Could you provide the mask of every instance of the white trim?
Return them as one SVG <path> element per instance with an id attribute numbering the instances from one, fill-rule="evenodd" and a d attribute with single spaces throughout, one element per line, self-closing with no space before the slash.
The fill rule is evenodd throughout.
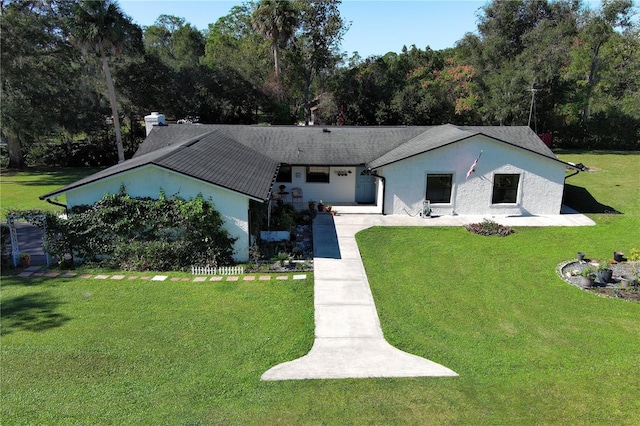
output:
<path id="1" fill-rule="evenodd" d="M 522 170 L 518 170 L 518 172 L 494 171 L 492 173 L 491 186 L 491 190 L 489 194 L 489 207 L 512 207 L 521 206 L 522 202 L 522 192 L 524 176 L 525 172 Z M 495 175 L 519 175 L 518 183 L 518 187 L 516 189 L 516 201 L 512 203 L 493 203 L 493 195 L 495 187 Z"/>
<path id="2" fill-rule="evenodd" d="M 447 203 L 439 203 L 430 201 L 431 206 L 450 208 L 448 207 L 454 207 L 455 203 L 454 202 L 456 195 L 456 187 L 457 189 L 456 180 L 456 175 L 455 171 L 425 171 L 424 182 L 424 188 L 423 192 L 425 201 L 427 198 L 427 193 L 428 185 L 427 183 L 428 175 L 451 175 L 451 186 L 450 201 Z"/>

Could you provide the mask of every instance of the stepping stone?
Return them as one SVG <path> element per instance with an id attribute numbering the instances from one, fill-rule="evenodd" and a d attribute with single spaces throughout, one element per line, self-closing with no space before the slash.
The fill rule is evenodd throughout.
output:
<path id="1" fill-rule="evenodd" d="M 195 277 L 193 281 L 196 282 L 202 282 L 206 281 L 206 277 Z"/>
<path id="2" fill-rule="evenodd" d="M 148 276 L 143 276 L 139 278 L 142 280 L 149 280 L 150 277 Z"/>
<path id="3" fill-rule="evenodd" d="M 271 280 L 271 276 L 260 276 L 259 279 L 261 281 L 269 281 Z"/>
<path id="4" fill-rule="evenodd" d="M 39 270 L 42 268 L 39 266 L 30 266 L 23 271 L 26 272 L 34 272 Z"/>
<path id="5" fill-rule="evenodd" d="M 175 282 L 179 281 L 181 279 L 177 277 L 172 277 L 170 280 L 170 281 Z"/>
<path id="6" fill-rule="evenodd" d="M 115 275 L 110 278 L 113 280 L 121 280 L 125 278 L 125 276 L 123 275 Z"/>
<path id="7" fill-rule="evenodd" d="M 24 272 L 22 272 L 16 275 L 19 277 L 30 277 L 32 276 L 32 272 L 22 271 Z"/>
<path id="8" fill-rule="evenodd" d="M 304 275 L 295 275 L 293 276 L 293 280 L 303 280 L 307 278 L 307 275 L 303 274 Z"/>
<path id="9" fill-rule="evenodd" d="M 276 280 L 288 280 L 288 276 L 278 276 L 277 275 Z"/>
<path id="10" fill-rule="evenodd" d="M 61 274 L 54 272 L 48 272 L 50 273 L 45 273 L 44 275 L 45 277 L 54 278 L 59 276 Z"/>
<path id="11" fill-rule="evenodd" d="M 190 278 L 186 277 L 188 278 L 182 278 L 181 281 L 184 282 L 189 282 L 190 280 Z"/>
<path id="12" fill-rule="evenodd" d="M 129 275 L 128 280 L 134 280 L 138 278 L 138 276 L 130 276 Z"/>
<path id="13" fill-rule="evenodd" d="M 214 276 L 210 278 L 209 281 L 222 281 L 223 279 L 223 277 L 219 276 Z"/>
<path id="14" fill-rule="evenodd" d="M 33 277 L 41 277 L 45 274 L 41 272 L 35 272 L 30 275 Z"/>
<path id="15" fill-rule="evenodd" d="M 227 276 L 227 281 L 238 281 L 239 277 L 235 276 L 229 276 L 228 278 Z"/>
<path id="16" fill-rule="evenodd" d="M 78 277 L 82 279 L 87 279 L 92 277 L 92 275 L 90 274 L 83 274 Z"/>
<path id="17" fill-rule="evenodd" d="M 159 275 L 155 276 L 150 280 L 155 281 L 164 281 L 169 277 L 167 276 L 162 275 Z"/>
<path id="18" fill-rule="evenodd" d="M 109 278 L 109 276 L 107 275 L 97 275 L 93 278 L 96 279 L 104 280 Z"/>
<path id="19" fill-rule="evenodd" d="M 60 276 L 63 278 L 73 278 L 77 276 L 77 274 L 73 273 L 66 273 Z"/>
<path id="20" fill-rule="evenodd" d="M 255 276 L 244 276 L 243 279 L 245 281 L 251 281 L 255 280 Z"/>

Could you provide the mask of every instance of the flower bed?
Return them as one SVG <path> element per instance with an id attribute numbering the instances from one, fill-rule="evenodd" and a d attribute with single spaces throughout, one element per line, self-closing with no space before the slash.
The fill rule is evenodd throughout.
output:
<path id="1" fill-rule="evenodd" d="M 610 267 L 614 273 L 611 282 L 605 283 L 596 282 L 594 286 L 589 288 L 583 288 L 580 283 L 582 271 L 588 268 L 592 268 L 597 267 L 597 263 L 586 261 L 571 260 L 561 263 L 557 268 L 557 273 L 565 282 L 590 292 L 600 295 L 638 302 L 640 302 L 640 287 L 637 281 L 637 275 L 635 275 L 635 285 L 632 277 L 637 273 L 640 266 L 637 262 L 624 262 L 612 263 Z"/>

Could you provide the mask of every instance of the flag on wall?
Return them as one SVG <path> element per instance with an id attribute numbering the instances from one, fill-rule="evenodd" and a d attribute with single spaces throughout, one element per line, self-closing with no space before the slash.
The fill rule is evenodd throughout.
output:
<path id="1" fill-rule="evenodd" d="M 481 156 L 483 151 L 481 149 L 480 153 L 476 159 L 471 166 L 469 170 L 466 175 L 466 180 L 468 180 L 470 176 L 475 170 L 477 164 Z"/>

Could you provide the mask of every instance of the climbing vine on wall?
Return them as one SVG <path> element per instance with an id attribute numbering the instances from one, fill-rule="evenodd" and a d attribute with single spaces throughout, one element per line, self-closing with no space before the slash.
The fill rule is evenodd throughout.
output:
<path id="1" fill-rule="evenodd" d="M 223 227 L 223 220 L 212 204 L 200 195 L 189 201 L 176 197 L 167 198 L 162 192 L 158 199 L 130 197 L 122 187 L 118 194 L 108 194 L 92 206 L 77 206 L 71 210 L 68 219 L 49 217 L 46 237 L 50 253 L 58 259 L 92 262 L 124 270 L 185 270 L 192 265 L 209 266 L 221 266 L 232 264 L 234 238 L 230 237 Z"/>

